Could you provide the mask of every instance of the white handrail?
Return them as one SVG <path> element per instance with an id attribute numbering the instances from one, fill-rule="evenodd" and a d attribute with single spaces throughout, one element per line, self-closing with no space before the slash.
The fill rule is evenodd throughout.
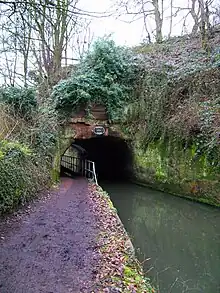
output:
<path id="1" fill-rule="evenodd" d="M 89 179 L 91 179 L 96 183 L 94 184 L 98 185 L 96 172 L 95 167 L 95 162 L 89 160 L 85 160 L 84 173 L 85 173 L 84 176 L 87 177 L 88 177 L 87 172 L 92 173 L 93 177 L 92 175 L 92 178 Z"/>
<path id="2" fill-rule="evenodd" d="M 89 179 L 92 179 L 96 185 L 98 185 L 96 172 L 95 167 L 95 162 L 89 160 L 81 159 L 77 157 L 67 156 L 64 155 L 61 160 L 61 165 L 74 172 L 77 172 L 77 170 L 80 170 L 79 174 Z"/>
<path id="3" fill-rule="evenodd" d="M 95 184 L 98 185 L 96 173 L 95 166 L 95 162 L 93 162 L 93 172 L 94 176 Z"/>

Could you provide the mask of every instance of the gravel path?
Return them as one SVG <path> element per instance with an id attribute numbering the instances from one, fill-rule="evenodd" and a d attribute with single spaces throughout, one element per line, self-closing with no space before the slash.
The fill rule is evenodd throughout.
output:
<path id="1" fill-rule="evenodd" d="M 45 293 L 91 292 L 90 288 L 94 282 L 96 274 L 96 269 L 99 259 L 99 255 L 95 250 L 98 231 L 96 221 L 91 211 L 88 195 L 88 186 L 86 180 L 82 179 L 74 180 L 70 178 L 63 178 L 59 190 L 43 196 L 21 212 L 7 218 L 0 223 L 0 293 L 36 293 L 40 292 Z"/>

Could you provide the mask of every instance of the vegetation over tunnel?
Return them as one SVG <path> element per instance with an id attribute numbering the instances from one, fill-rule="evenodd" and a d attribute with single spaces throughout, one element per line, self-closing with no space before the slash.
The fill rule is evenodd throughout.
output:
<path id="1" fill-rule="evenodd" d="M 97 175 L 99 180 L 104 180 L 102 179 L 111 180 L 121 180 L 128 179 L 131 174 L 132 158 L 132 154 L 128 144 L 126 141 L 120 138 L 111 136 L 106 137 L 96 137 L 88 139 L 82 140 L 76 140 L 74 143 L 84 148 L 87 152 L 87 159 L 95 162 Z"/>
<path id="2" fill-rule="evenodd" d="M 66 289 L 55 288 L 60 292 L 120 292 L 155 293 L 154 289 L 135 286 L 145 283 L 141 270 L 136 270 L 129 257 L 119 254 L 120 250 L 127 247 L 123 231 L 120 237 L 114 234 L 119 222 L 114 206 L 105 192 L 100 189 L 99 184 L 121 185 L 117 181 L 130 181 L 163 191 L 167 194 L 173 194 L 220 207 L 220 0 L 190 0 L 178 5 L 179 0 L 151 0 L 103 1 L 103 7 L 93 1 L 72 0 L 34 1 L 0 1 L 2 41 L 0 55 L 2 59 L 0 70 L 1 79 L 0 92 L 0 217 L 27 205 L 28 214 L 22 220 L 20 212 L 15 214 L 16 229 L 3 227 L 3 232 L 9 229 L 8 235 L 0 233 L 0 242 L 4 243 L 9 256 L 12 244 L 17 246 L 11 264 L 5 259 L 7 276 L 1 281 L 2 267 L 0 260 L 0 291 L 9 293 L 38 291 L 32 284 L 36 274 L 29 274 L 30 283 L 26 277 L 30 269 L 25 258 L 31 253 L 32 263 L 38 264 L 34 269 L 42 275 L 41 287 L 49 287 L 50 274 L 40 264 L 38 254 L 44 255 L 51 246 L 50 255 L 64 271 L 51 270 L 49 257 L 43 259 L 56 282 L 52 282 L 55 287 L 61 284 L 60 272 L 64 278 Z M 190 266 L 197 263 L 197 243 L 191 240 L 190 229 L 176 229 L 185 237 L 183 241 L 170 231 L 175 229 L 170 220 L 166 223 L 164 214 L 166 198 L 156 205 L 150 199 L 146 206 L 139 196 L 133 200 L 131 187 L 123 200 L 123 207 L 127 213 L 126 205 L 130 201 L 131 210 L 128 217 L 135 235 L 143 228 L 147 241 L 142 237 L 141 242 L 153 247 L 142 264 L 146 265 L 145 260 L 152 259 L 154 268 L 158 259 L 163 258 L 166 268 L 171 267 L 169 253 L 179 262 L 171 266 L 177 271 L 187 271 L 189 278 L 175 277 L 174 283 L 163 291 L 159 288 L 160 293 L 174 292 L 178 282 L 184 282 L 184 292 L 195 290 L 188 281 L 199 267 Z M 104 254 L 109 253 L 105 260 L 107 267 L 112 262 L 110 277 L 101 269 L 97 270 L 90 266 L 95 275 L 91 282 L 108 283 L 109 288 L 103 291 L 90 286 L 88 291 L 74 288 L 76 278 L 86 283 L 86 276 L 81 269 L 85 268 L 96 247 Z M 206 259 L 202 271 L 206 270 L 206 274 L 196 279 L 196 285 L 203 282 L 207 283 L 206 278 L 217 278 L 205 267 L 215 254 L 209 241 L 205 242 L 207 235 L 202 220 L 199 224 L 202 228 L 201 248 L 209 253 L 204 257 L 198 253 L 198 259 Z M 28 218 L 34 211 L 30 202 L 35 197 L 42 198 L 45 214 L 40 209 L 36 217 L 35 230 Z M 88 220 L 92 208 L 100 226 L 94 229 L 95 237 L 84 241 L 93 222 Z M 185 257 L 186 248 L 183 243 L 189 243 L 190 270 L 179 257 L 175 257 L 175 247 Z M 20 233 L 20 225 L 29 226 L 30 233 L 25 233 L 27 241 L 21 235 L 20 242 L 6 242 Z M 63 197 L 49 199 L 48 190 L 60 183 Z M 9 290 L 3 287 L 6 279 L 10 286 L 13 268 L 24 273 L 13 279 L 15 289 Z M 67 224 L 75 220 L 80 220 L 75 232 Z M 210 291 L 194 288 L 205 293 L 219 293 L 219 281 L 218 288 Z M 194 224 L 197 220 L 186 213 L 184 225 L 188 218 Z M 176 223 L 172 208 L 168 205 L 168 213 Z M 42 251 L 38 250 L 42 242 L 49 245 Z M 160 253 L 166 242 L 170 251 Z M 157 272 L 169 275 L 169 270 L 163 268 Z M 79 249 L 89 240 L 86 252 Z M 84 188 L 77 188 L 77 182 L 84 182 Z M 69 238 L 61 239 L 66 228 Z M 113 286 L 109 279 L 116 281 L 120 288 Z M 169 234 L 160 239 L 167 227 Z M 17 251 L 24 256 L 24 266 Z M 50 221 L 51 225 L 46 225 L 45 216 Z M 113 29 L 111 24 L 114 17 L 116 22 Z M 131 26 L 136 20 L 139 28 Z M 52 237 L 55 229 L 58 234 L 56 238 Z M 16 285 L 24 285 L 20 292 Z M 156 272 L 156 278 L 160 281 L 160 274 Z M 159 250 L 155 253 L 157 239 Z M 72 258 L 78 248 L 78 256 Z M 121 25 L 124 18 L 128 23 Z M 163 225 L 160 234 L 160 220 Z M 83 233 L 78 240 L 78 232 Z M 182 203 L 180 211 L 185 210 Z M 152 271 L 148 266 L 146 273 Z M 112 267 L 117 270 L 113 275 Z M 55 244 L 61 248 L 56 250 Z M 97 178 L 94 173 L 95 166 Z"/>

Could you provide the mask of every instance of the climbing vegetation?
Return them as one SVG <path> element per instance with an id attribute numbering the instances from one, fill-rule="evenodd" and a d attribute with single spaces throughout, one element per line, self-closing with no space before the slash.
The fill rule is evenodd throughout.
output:
<path id="1" fill-rule="evenodd" d="M 220 75 L 218 54 L 215 50 L 209 55 L 197 46 L 196 39 L 191 46 L 191 41 L 178 38 L 152 48 L 148 47 L 134 48 L 142 60 L 143 73 L 139 82 L 136 95 L 138 98 L 131 102 L 125 111 L 123 128 L 127 135 L 135 139 L 134 148 L 137 178 L 160 189 L 194 198 L 217 205 L 220 203 L 218 178 L 220 169 L 219 165 L 220 151 L 219 147 L 220 137 L 219 133 L 220 125 Z M 213 48 L 217 45 L 213 39 Z"/>
<path id="2" fill-rule="evenodd" d="M 160 171 L 156 172 L 156 178 L 170 178 L 173 170 L 179 170 L 179 182 L 187 179 L 182 177 L 184 172 L 178 169 L 178 164 L 179 152 L 191 152 L 191 163 L 198 161 L 204 161 L 202 175 L 206 176 L 215 174 L 219 171 L 220 103 L 220 89 L 219 50 L 215 50 L 209 55 L 194 42 L 192 49 L 187 38 L 177 38 L 156 45 L 142 46 L 130 49 L 118 46 L 111 40 L 107 38 L 98 40 L 75 68 L 69 78 L 61 81 L 54 87 L 50 96 L 47 100 L 39 98 L 39 91 L 33 88 L 5 87 L 0 88 L 0 140 L 8 144 L 15 143 L 18 150 L 13 150 L 13 156 L 2 150 L 0 154 L 2 170 L 8 170 L 10 164 L 14 164 L 12 169 L 24 172 L 41 169 L 42 166 L 48 170 L 56 147 L 59 124 L 62 117 L 68 118 L 72 114 L 82 107 L 86 109 L 89 117 L 91 107 L 95 104 L 105 105 L 110 121 L 118 122 L 128 137 L 133 139 L 135 147 L 145 152 L 152 144 L 158 146 L 162 154 L 156 165 L 168 164 L 169 170 L 167 177 Z M 20 152 L 20 144 L 30 149 L 30 154 L 24 153 L 22 160 L 27 160 L 27 167 L 22 167 L 14 153 Z M 163 160 L 165 152 L 168 159 Z M 171 162 L 175 156 L 175 165 Z M 36 180 L 31 180 L 36 187 Z M 216 46 L 214 38 L 212 46 Z M 0 189 L 4 188 L 1 182 Z M 21 183 L 24 187 L 29 185 Z M 11 208 L 14 204 L 8 204 Z M 38 161 L 43 165 L 39 166 Z"/>
<path id="3" fill-rule="evenodd" d="M 142 88 L 140 92 L 140 99 L 130 105 L 127 112 L 126 121 L 130 126 L 129 129 L 137 138 L 143 148 L 147 147 L 150 142 L 160 139 L 173 141 L 176 144 L 188 146 L 195 143 L 197 147 L 197 154 L 205 152 L 208 153 L 215 152 L 218 147 L 219 141 L 220 111 L 220 103 L 219 96 L 220 90 L 219 83 L 220 73 L 218 68 L 210 68 L 210 70 L 191 75 L 186 78 L 178 80 L 170 79 L 167 73 L 148 74 L 144 75 Z"/>
<path id="4" fill-rule="evenodd" d="M 0 208 L 0 214 L 10 211 L 18 205 L 23 204 L 32 197 L 48 183 L 50 176 L 49 170 L 46 165 L 42 158 L 35 156 L 32 152 L 28 147 L 17 142 L 13 142 L 2 140 L 0 143 Z"/>
<path id="5" fill-rule="evenodd" d="M 129 49 L 115 45 L 113 41 L 109 39 L 101 39 L 96 42 L 91 50 L 86 54 L 69 79 L 61 81 L 53 90 L 52 96 L 55 101 L 57 110 L 61 113 L 70 113 L 75 110 L 81 105 L 85 106 L 89 113 L 89 108 L 94 104 L 101 104 L 105 106 L 107 110 L 110 119 L 114 120 L 118 119 L 125 104 L 133 98 L 133 90 L 135 79 L 135 72 L 136 68 L 133 56 L 129 50 Z"/>
<path id="6" fill-rule="evenodd" d="M 4 87 L 0 89 L 0 139 L 15 140 L 29 145 L 30 147 L 47 156 L 51 154 L 51 149 L 56 142 L 57 130 L 57 114 L 51 101 L 46 104 L 42 104 L 38 103 L 37 93 L 35 89 L 18 88 L 10 87 Z"/>
<path id="7" fill-rule="evenodd" d="M 138 55 L 141 61 L 143 74 L 138 77 L 140 86 L 137 89 L 136 95 L 137 99 L 128 106 L 124 120 L 128 124 L 127 128 L 134 134 L 141 144 L 145 148 L 153 141 L 160 139 L 170 140 L 183 146 L 195 143 L 198 147 L 198 151 L 212 151 L 218 144 L 217 135 L 219 125 L 220 127 L 219 100 L 220 88 L 219 77 L 220 79 L 219 60 L 219 34 L 216 32 L 213 39 L 209 41 L 213 51 L 209 54 L 202 48 L 199 38 L 192 39 L 187 37 L 176 37 L 160 44 L 143 45 L 133 48 L 134 54 Z"/>
<path id="8" fill-rule="evenodd" d="M 0 102 L 2 102 L 9 106 L 10 106 L 10 112 L 15 115 L 25 119 L 31 119 L 32 116 L 37 109 L 37 105 L 36 90 L 33 88 L 21 88 L 12 86 L 8 87 L 2 87 L 0 90 Z"/>
<path id="9" fill-rule="evenodd" d="M 51 105 L 40 105 L 37 101 L 36 91 L 32 89 L 14 88 L 0 88 L 0 214 L 11 210 L 20 204 L 23 204 L 43 188 L 51 182 L 50 175 L 51 163 L 57 140 L 57 126 L 56 113 Z"/>

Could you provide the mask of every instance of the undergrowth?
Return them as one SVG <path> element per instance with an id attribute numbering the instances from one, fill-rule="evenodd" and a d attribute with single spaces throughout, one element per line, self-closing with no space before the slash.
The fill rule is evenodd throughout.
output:
<path id="1" fill-rule="evenodd" d="M 9 87 L 4 87 L 0 89 L 0 214 L 11 211 L 17 206 L 26 202 L 38 192 L 47 186 L 51 182 L 50 173 L 52 158 L 56 147 L 57 135 L 57 130 L 58 126 L 56 113 L 51 105 L 40 105 L 37 101 L 37 95 L 35 89 L 29 89 Z"/>
<path id="2" fill-rule="evenodd" d="M 185 147 L 195 144 L 197 148 L 197 153 L 214 153 L 218 150 L 219 138 L 220 116 L 220 83 L 219 85 L 220 72 L 219 68 L 214 68 L 210 67 L 209 70 L 195 74 L 191 74 L 186 78 L 170 79 L 168 72 L 146 72 L 143 77 L 142 82 L 142 87 L 139 92 L 139 98 L 127 108 L 124 118 L 125 128 L 129 129 L 130 135 L 134 136 L 142 148 L 146 149 L 151 142 L 163 139 Z"/>
<path id="3" fill-rule="evenodd" d="M 0 142 L 0 210 L 0 214 L 11 211 L 13 209 L 17 206 L 25 203 L 33 197 L 36 193 L 44 188 L 48 184 L 50 176 L 49 169 L 43 160 L 32 153 L 32 152 L 28 147 L 16 142 L 10 142 L 4 140 Z"/>
<path id="4" fill-rule="evenodd" d="M 8 87 L 4 87 L 0 88 L 0 101 L 9 106 L 8 109 L 10 109 L 10 113 L 19 117 L 26 120 L 31 119 L 37 109 L 37 100 L 36 89 L 32 88 L 21 88 L 17 87 L 7 86 Z"/>
<path id="5" fill-rule="evenodd" d="M 140 57 L 143 61 L 143 73 L 138 91 L 136 100 L 130 103 L 125 112 L 123 127 L 124 132 L 133 139 L 134 152 L 136 160 L 134 169 L 138 178 L 160 189 L 165 187 L 171 192 L 191 197 L 211 203 L 219 204 L 219 186 L 218 181 L 220 169 L 219 165 L 220 153 L 219 143 L 220 139 L 220 70 L 217 55 L 209 56 L 203 52 L 193 52 L 194 56 L 190 60 L 185 57 L 189 55 L 187 50 L 181 53 L 178 47 L 169 54 L 165 53 L 165 58 L 160 50 L 157 56 L 157 50 L 150 52 L 148 56 Z M 167 47 L 164 42 L 163 47 Z M 157 63 L 158 59 L 162 62 Z"/>

